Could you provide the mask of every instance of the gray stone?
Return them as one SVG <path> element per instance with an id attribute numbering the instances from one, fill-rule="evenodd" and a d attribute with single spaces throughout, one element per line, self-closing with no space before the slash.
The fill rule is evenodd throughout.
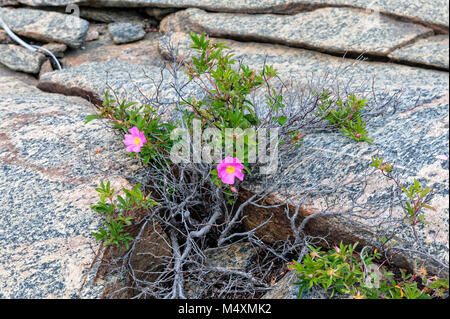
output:
<path id="1" fill-rule="evenodd" d="M 123 22 L 121 23 L 115 23 L 109 24 L 108 28 L 112 39 L 115 44 L 119 44 L 133 42 L 137 41 L 144 38 L 145 34 L 143 29 L 143 25 L 138 23 L 131 23 Z"/>
<path id="2" fill-rule="evenodd" d="M 47 11 L 31 9 L 12 9 L 0 8 L 0 14 L 8 26 L 17 34 L 25 37 L 41 41 L 64 43 L 71 47 L 80 47 L 84 42 L 89 26 L 88 22 L 73 15 L 59 13 Z"/>
<path id="3" fill-rule="evenodd" d="M 159 45 L 158 38 L 162 35 L 156 32 L 148 33 L 144 39 L 137 42 L 119 45 L 115 45 L 108 34 L 104 34 L 100 35 L 98 41 L 85 43 L 84 50 L 74 50 L 67 53 L 62 61 L 66 67 L 71 67 L 94 62 L 105 62 L 112 59 L 116 59 L 125 62 L 142 65 L 146 65 L 163 66 L 164 62 L 163 58 L 160 56 L 158 46 Z"/>
<path id="4" fill-rule="evenodd" d="M 216 268 L 224 269 L 228 271 L 247 271 L 254 261 L 258 253 L 258 249 L 248 242 L 239 242 L 223 247 L 207 249 L 203 252 L 206 258 L 206 265 L 212 269 Z M 215 275 L 221 271 L 214 270 L 205 275 L 203 280 L 194 282 L 187 281 L 184 286 L 185 294 L 188 299 L 195 299 L 205 297 L 204 294 L 206 290 L 215 284 Z"/>
<path id="5" fill-rule="evenodd" d="M 386 14 L 393 15 L 427 24 L 437 29 L 442 28 L 448 32 L 449 20 L 449 2 L 445 0 L 426 1 L 420 0 L 308 0 L 230 0 L 226 1 L 220 0 L 93 0 L 89 1 L 75 0 L 19 0 L 21 3 L 38 6 L 47 5 L 62 6 L 71 3 L 89 3 L 96 6 L 104 6 L 119 7 L 123 6 L 132 7 L 188 8 L 193 7 L 207 10 L 208 11 L 231 12 L 250 13 L 277 13 L 290 14 L 321 7 L 334 7 L 345 6 L 365 9 L 375 13 L 376 16 L 379 12 Z"/>
<path id="6" fill-rule="evenodd" d="M 49 59 L 47 59 L 42 65 L 39 74 L 39 78 L 44 74 L 49 72 L 53 72 L 53 67 Z"/>
<path id="7" fill-rule="evenodd" d="M 279 72 L 280 76 L 284 81 L 291 80 L 298 83 L 307 83 L 312 77 L 316 78 L 328 74 L 335 75 L 339 74 L 339 78 L 343 81 L 354 79 L 355 84 L 359 86 L 361 82 L 370 83 L 374 81 L 375 89 L 384 90 L 389 87 L 393 90 L 397 88 L 418 88 L 425 87 L 438 90 L 448 90 L 448 72 L 436 71 L 389 63 L 362 61 L 356 61 L 352 59 L 344 59 L 317 52 L 277 45 L 248 42 L 241 42 L 220 38 L 210 38 L 214 42 L 226 42 L 232 49 L 234 54 L 233 58 L 241 61 L 256 70 L 261 70 L 265 62 L 274 66 Z M 178 50 L 178 58 L 190 61 L 190 56 L 195 52 L 189 47 L 192 42 L 189 35 L 184 33 L 170 33 L 160 38 L 159 46 L 162 57 L 169 58 L 167 48 L 169 44 Z"/>
<path id="8" fill-rule="evenodd" d="M 32 52 L 20 46 L 11 44 L 0 44 L 0 63 L 6 66 L 12 70 L 28 73 L 35 74 L 39 73 L 41 66 L 45 59 L 44 55 L 37 52 Z"/>
<path id="9" fill-rule="evenodd" d="M 238 243 L 223 247 L 207 249 L 204 252 L 208 265 L 212 267 L 218 267 L 225 268 L 231 270 L 245 271 L 249 267 L 250 267 L 255 258 L 257 253 L 257 249 L 252 244 L 243 242 L 245 243 Z"/>
<path id="10" fill-rule="evenodd" d="M 262 296 L 261 299 L 298 299 L 299 295 L 299 287 L 293 283 L 297 282 L 297 276 L 294 271 L 288 271 L 283 277 L 282 279 L 278 281 L 272 289 Z M 328 299 L 322 288 L 312 287 L 311 289 L 302 292 L 300 299 Z"/>
<path id="11" fill-rule="evenodd" d="M 273 15 L 254 15 L 219 13 L 210 13 L 197 9 L 190 9 L 178 12 L 164 19 L 161 24 L 160 30 L 165 33 L 170 31 L 195 32 L 199 33 L 206 32 L 209 36 L 237 39 L 247 41 L 278 43 L 296 47 L 310 48 L 315 50 L 341 54 L 348 53 L 379 55 L 386 55 L 396 48 L 409 43 L 419 37 L 434 34 L 431 29 L 419 25 L 397 21 L 387 17 L 381 16 L 374 20 L 371 14 L 356 9 L 346 8 L 324 8 L 309 12 L 299 13 L 293 16 Z"/>
<path id="12" fill-rule="evenodd" d="M 166 103 L 168 108 L 160 111 L 168 116 L 172 108 L 178 100 L 178 96 L 171 86 L 170 75 L 169 71 L 164 71 L 161 75 L 161 68 L 156 66 L 148 65 L 138 65 L 113 59 L 105 62 L 93 63 L 85 64 L 60 71 L 45 74 L 40 80 L 38 87 L 46 91 L 55 92 L 71 95 L 78 95 L 88 99 L 96 105 L 101 105 L 105 94 L 106 90 L 113 91 L 118 98 L 145 104 L 155 95 L 158 86 L 163 76 L 163 80 L 160 88 L 164 95 L 159 97 L 161 102 Z M 180 81 L 187 79 L 183 72 L 179 72 Z M 189 90 L 193 86 L 188 86 L 185 90 Z"/>
<path id="13" fill-rule="evenodd" d="M 0 0 L 0 6 L 9 6 L 17 5 L 20 3 L 16 0 Z"/>
<path id="14" fill-rule="evenodd" d="M 34 75 L 32 75 L 25 73 L 17 72 L 13 71 L 6 67 L 1 64 L 0 65 L 0 77 L 4 78 L 8 78 L 16 80 L 23 82 L 32 86 L 36 86 L 38 82 L 38 81 Z"/>
<path id="15" fill-rule="evenodd" d="M 59 43 L 49 43 L 42 46 L 42 47 L 48 50 L 54 54 L 57 58 L 61 58 L 63 57 L 66 50 L 67 50 L 67 46 L 65 44 Z"/>
<path id="16" fill-rule="evenodd" d="M 5 75 L 0 78 L 0 178 L 2 182 L 0 186 L 0 246 L 0 298 L 98 298 L 104 289 L 102 284 L 91 285 L 97 266 L 90 268 L 99 245 L 91 234 L 102 224 L 102 217 L 89 208 L 99 200 L 95 191 L 100 180 L 110 180 L 113 188 L 129 187 L 128 182 L 117 173 L 130 163 L 121 142 L 111 130 L 105 129 L 104 123 L 94 122 L 84 125 L 86 115 L 96 112 L 95 108 L 88 102 L 80 98 L 44 93 L 14 77 Z M 84 289 L 78 292 L 85 281 Z"/>
<path id="17" fill-rule="evenodd" d="M 4 30 L 0 29 L 0 44 L 8 44 L 13 43 L 13 40 L 8 36 Z"/>
<path id="18" fill-rule="evenodd" d="M 449 69 L 449 35 L 440 35 L 421 40 L 408 46 L 402 47 L 390 53 L 388 57 L 396 61 L 426 65 L 440 68 Z"/>
<path id="19" fill-rule="evenodd" d="M 146 8 L 145 11 L 149 16 L 153 17 L 159 21 L 161 20 L 168 15 L 176 11 L 176 9 L 172 8 Z"/>
<path id="20" fill-rule="evenodd" d="M 103 8 L 99 8 L 81 7 L 80 10 L 80 17 L 89 20 L 106 23 L 122 22 L 141 21 L 144 19 L 136 10 L 114 9 Z"/>

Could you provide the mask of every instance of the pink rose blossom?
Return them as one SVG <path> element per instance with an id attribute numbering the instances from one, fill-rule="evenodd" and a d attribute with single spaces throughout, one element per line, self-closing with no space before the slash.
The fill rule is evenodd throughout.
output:
<path id="1" fill-rule="evenodd" d="M 244 177 L 244 173 L 241 172 L 244 167 L 240 162 L 238 158 L 227 157 L 217 166 L 218 174 L 224 184 L 229 184 L 231 185 L 235 183 L 235 177 L 242 181 Z"/>
<path id="2" fill-rule="evenodd" d="M 127 146 L 126 151 L 129 152 L 135 152 L 137 153 L 141 151 L 141 148 L 147 141 L 143 131 L 141 133 L 137 127 L 134 127 L 128 130 L 132 134 L 125 134 L 125 138 L 122 142 Z"/>
<path id="3" fill-rule="evenodd" d="M 361 134 L 359 133 L 355 135 L 357 136 L 355 137 L 360 138 L 361 136 Z"/>
<path id="4" fill-rule="evenodd" d="M 236 188 L 235 187 L 231 187 L 231 191 L 234 191 L 232 192 L 237 193 L 238 192 Z"/>

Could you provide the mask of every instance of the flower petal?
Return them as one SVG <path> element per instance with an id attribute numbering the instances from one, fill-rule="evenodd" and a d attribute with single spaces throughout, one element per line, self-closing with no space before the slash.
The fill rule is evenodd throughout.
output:
<path id="1" fill-rule="evenodd" d="M 225 184 L 234 184 L 235 179 L 233 174 L 225 174 L 222 178 L 222 182 Z"/>
<path id="2" fill-rule="evenodd" d="M 134 137 L 138 137 L 140 133 L 138 128 L 136 127 L 132 127 L 134 128 L 129 129 L 129 131 L 132 135 Z"/>
<path id="3" fill-rule="evenodd" d="M 244 172 L 243 174 L 240 170 L 236 170 L 234 174 L 239 180 L 243 181 L 244 177 Z"/>

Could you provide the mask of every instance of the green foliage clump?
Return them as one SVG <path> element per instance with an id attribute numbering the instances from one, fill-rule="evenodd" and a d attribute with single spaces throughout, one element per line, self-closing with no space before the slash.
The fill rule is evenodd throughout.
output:
<path id="1" fill-rule="evenodd" d="M 339 129 L 344 135 L 356 141 L 364 141 L 372 144 L 373 140 L 367 136 L 368 133 L 365 127 L 366 122 L 362 121 L 362 111 L 365 107 L 368 100 L 366 99 L 359 99 L 353 94 L 349 95 L 345 101 L 339 96 L 335 102 L 331 97 L 331 93 L 324 90 L 320 96 L 320 101 L 318 108 L 317 116 L 324 118 L 327 121 L 334 127 Z M 318 94 L 316 91 L 314 94 Z"/>
<path id="2" fill-rule="evenodd" d="M 370 253 L 358 253 L 355 249 L 357 245 L 345 245 L 341 243 L 336 249 L 324 252 L 309 245 L 311 252 L 307 254 L 301 263 L 294 261 L 288 266 L 298 274 L 298 280 L 295 284 L 299 286 L 299 299 L 304 292 L 316 287 L 322 287 L 327 294 L 331 297 L 338 295 L 351 296 L 356 299 L 429 299 L 433 297 L 442 296 L 448 289 L 448 279 L 441 279 L 427 276 L 425 271 L 418 275 L 407 274 L 404 270 L 400 270 L 401 274 L 395 278 L 394 274 L 373 261 L 381 259 L 381 254 L 376 250 Z M 376 272 L 370 272 L 369 269 L 376 269 Z M 418 282 L 422 285 L 420 289 Z"/>
<path id="3" fill-rule="evenodd" d="M 413 226 L 417 225 L 419 222 L 426 223 L 423 208 L 435 210 L 432 206 L 429 205 L 432 189 L 429 187 L 423 187 L 418 180 L 414 178 L 413 184 L 408 187 L 403 186 L 399 181 L 392 176 L 393 166 L 377 156 L 374 156 L 370 165 L 381 172 L 383 175 L 392 180 L 400 187 L 407 198 L 404 208 L 408 218 L 406 220 L 407 223 Z"/>
<path id="4" fill-rule="evenodd" d="M 101 227 L 98 232 L 91 233 L 97 241 L 101 241 L 106 245 L 115 245 L 120 248 L 123 244 L 128 250 L 129 246 L 129 242 L 134 239 L 125 231 L 125 227 L 131 225 L 133 219 L 135 218 L 134 213 L 141 209 L 148 209 L 158 204 L 152 199 L 144 196 L 140 189 L 140 184 L 137 185 L 132 189 L 121 188 L 125 194 L 125 198 L 119 195 L 114 199 L 115 190 L 111 186 L 109 180 L 105 185 L 102 181 L 96 191 L 98 192 L 99 200 L 97 204 L 90 206 L 93 210 L 105 216 L 105 220 L 104 227 Z"/>

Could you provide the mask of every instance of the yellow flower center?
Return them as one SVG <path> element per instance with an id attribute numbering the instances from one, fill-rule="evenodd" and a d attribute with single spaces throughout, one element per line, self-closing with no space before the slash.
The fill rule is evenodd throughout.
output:
<path id="1" fill-rule="evenodd" d="M 134 139 L 134 143 L 137 145 L 139 145 L 141 141 L 139 137 L 137 137 Z"/>
<path id="2" fill-rule="evenodd" d="M 335 272 L 334 269 L 333 270 L 332 268 L 328 270 L 327 273 L 328 276 L 333 276 Z"/>
<path id="3" fill-rule="evenodd" d="M 227 166 L 226 171 L 228 174 L 233 174 L 235 171 L 235 167 L 233 166 Z"/>

